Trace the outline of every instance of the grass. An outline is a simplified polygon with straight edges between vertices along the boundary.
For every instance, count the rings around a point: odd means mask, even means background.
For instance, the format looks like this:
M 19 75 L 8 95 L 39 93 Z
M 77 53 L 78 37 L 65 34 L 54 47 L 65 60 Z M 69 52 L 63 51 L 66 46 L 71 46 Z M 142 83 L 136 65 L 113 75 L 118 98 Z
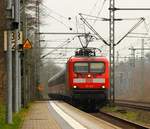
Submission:
M 13 124 L 6 124 L 5 119 L 6 119 L 5 114 L 6 110 L 5 105 L 0 103 L 0 129 L 20 129 L 24 119 L 27 113 L 28 109 L 23 109 L 18 113 L 14 113 L 13 116 Z
M 136 121 L 138 117 L 138 113 L 134 111 L 131 111 L 127 110 L 129 111 L 122 109 L 117 108 L 119 107 L 106 107 L 102 109 L 104 110 L 102 111 L 113 113 L 118 116 L 128 120 L 135 121 Z
M 125 119 L 135 122 L 146 125 L 150 126 L 150 113 L 148 112 L 141 111 L 135 110 L 123 109 L 116 107 L 111 107 L 107 106 L 101 109 L 101 110 L 105 112 L 111 113 L 111 114 L 119 117 Z
M 113 107 L 105 106 L 107 107 L 103 107 L 102 110 L 108 112 L 115 112 L 119 109 L 117 107 Z

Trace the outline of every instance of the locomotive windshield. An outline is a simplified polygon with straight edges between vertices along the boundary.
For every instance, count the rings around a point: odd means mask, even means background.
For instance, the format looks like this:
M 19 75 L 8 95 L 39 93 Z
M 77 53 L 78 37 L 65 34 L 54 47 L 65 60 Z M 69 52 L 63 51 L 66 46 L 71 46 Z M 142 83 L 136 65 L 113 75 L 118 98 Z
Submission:
M 88 72 L 88 63 L 75 63 L 74 66 L 74 72 Z
M 88 72 L 93 73 L 104 73 L 105 69 L 105 64 L 102 62 L 92 62 L 90 63 L 86 62 L 88 63 L 82 62 L 78 62 L 74 64 L 74 72 L 81 73 L 85 72 L 83 73 L 90 73 Z
M 90 72 L 95 73 L 103 73 L 105 69 L 105 66 L 103 62 L 98 62 L 100 63 L 90 63 Z

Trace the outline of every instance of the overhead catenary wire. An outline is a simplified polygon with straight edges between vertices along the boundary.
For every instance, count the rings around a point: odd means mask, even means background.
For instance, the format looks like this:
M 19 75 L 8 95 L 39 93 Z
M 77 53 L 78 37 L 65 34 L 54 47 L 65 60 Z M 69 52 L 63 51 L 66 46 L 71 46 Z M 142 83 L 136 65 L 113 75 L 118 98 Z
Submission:
M 142 39 L 140 38 L 147 39 L 145 38 L 150 39 L 150 37 L 146 37 L 142 36 L 144 37 L 140 36 L 126 36 L 129 38 L 138 38 Z
M 51 40 L 40 40 L 40 42 L 65 42 L 67 40 L 65 39 L 55 39 Z
M 49 14 L 46 15 L 51 18 L 60 23 L 67 28 L 69 28 L 71 27 L 65 24 L 65 23 L 60 20 L 59 20 L 53 16 Z
M 149 33 L 149 29 L 147 24 L 145 20 L 144 21 L 144 26 L 146 30 L 147 33 Z
M 52 9 L 51 9 L 44 4 L 42 3 L 40 4 L 46 8 L 46 9 L 55 14 L 62 18 L 67 19 L 69 18 L 67 17 L 62 15 L 57 12 L 56 12 Z
M 76 36 L 75 37 L 70 40 L 71 39 L 68 39 L 64 42 L 65 43 L 58 46 L 57 47 L 57 48 L 55 49 L 42 56 L 41 55 L 41 59 L 47 56 L 52 53 L 52 52 L 57 50 L 58 47 L 59 48 L 60 48 L 68 44 L 72 41 L 73 41 Z
M 92 14 L 93 10 L 95 10 L 97 5 L 99 4 L 97 3 L 101 0 L 97 0 L 94 4 L 89 13 Z
M 51 16 L 49 12 L 51 10 L 47 7 L 44 6 L 44 8 L 43 9 L 44 11 L 43 11 L 43 15 L 48 16 L 48 18 L 53 19 L 61 24 L 67 28 L 69 28 L 70 30 L 72 30 L 72 28 L 63 22 L 63 20 L 60 20 L 60 18 L 58 19 L 58 18 L 56 18 L 55 16 L 52 16 L 52 15 Z M 60 17 L 68 20 L 67 17 L 65 17 L 55 12 L 55 14 L 57 14 L 57 16 L 61 17 Z M 54 11 L 52 11 L 53 13 Z M 49 10 L 48 9 L 49 9 Z M 48 12 L 47 12 L 48 11 Z
M 101 7 L 99 13 L 98 11 L 97 17 L 100 15 L 103 9 L 106 2 L 106 0 L 104 0 Z M 97 19 L 96 18 L 93 22 L 93 25 L 96 23 Z
M 109 46 L 109 44 L 101 35 L 100 36 L 98 32 L 97 34 L 97 32 L 87 21 L 82 15 L 80 12 L 79 14 L 81 17 L 81 21 L 82 19 L 83 23 L 85 23 L 90 30 L 92 30 L 95 35 L 98 36 L 99 39 L 105 43 L 105 44 Z
M 95 16 L 83 13 L 81 14 L 88 17 L 96 18 L 93 20 L 98 19 L 99 19 L 103 21 L 105 19 L 109 19 L 107 18 L 106 18 Z M 87 17 L 86 19 L 88 19 Z
M 100 2 L 100 0 L 97 0 L 94 4 L 89 14 L 90 15 L 91 15 L 93 11 L 97 8 L 97 5 L 101 4 L 97 2 Z M 84 24 L 84 32 L 86 32 L 86 29 Z M 84 18 L 87 19 L 87 17 Z M 76 23 L 77 24 L 77 20 Z M 79 26 L 75 26 L 77 27 Z M 104 0 L 104 1 L 105 1 L 106 0 Z M 95 22 L 95 19 L 94 20 Z
M 101 20 L 101 21 L 109 21 L 110 19 L 109 18 L 105 18 L 105 17 L 98 17 L 98 16 L 93 16 L 93 15 L 85 14 L 85 13 L 82 13 L 83 16 L 87 16 L 93 18 L 93 19 L 90 19 L 90 20 L 96 20 L 97 19 L 97 20 Z M 116 21 L 123 21 L 123 20 L 140 20 L 141 19 L 141 17 L 137 17 L 137 18 L 115 18 Z M 86 18 L 88 20 L 88 18 Z M 95 19 L 94 19 L 95 18 Z
M 49 12 L 54 14 L 58 16 L 60 20 L 61 17 L 61 20 L 60 21 L 66 20 L 68 23 L 68 20 L 70 24 L 71 22 L 75 27 L 76 25 L 76 23 L 72 20 L 71 19 L 73 18 L 65 16 L 57 12 L 43 4 L 41 4 L 44 8 L 47 12 L 48 10 L 48 15 L 49 13 Z M 72 28 L 70 26 L 69 28 L 72 30 Z M 66 24 L 63 22 L 66 26 L 68 24 Z M 59 19 L 55 17 L 57 20 Z M 53 17 L 54 17 L 54 16 L 53 15 Z
M 62 42 L 66 44 L 63 44 L 62 44 L 58 46 L 53 50 L 42 56 L 41 55 L 41 59 L 44 58 L 55 51 L 59 48 L 63 47 L 63 46 L 68 44 L 68 42 L 66 41 L 70 41 L 68 39 L 64 42 Z M 67 42 L 67 43 L 66 43 L 66 42 Z
M 76 23 L 76 32 L 78 33 L 79 32 L 78 27 L 78 23 L 79 25 L 78 21 L 77 16 L 75 17 Z
M 143 22 L 144 22 L 145 19 L 143 18 L 141 18 L 129 31 L 116 43 L 115 46 L 119 44 L 127 35 L 128 37 L 128 33 L 129 34 L 134 30 Z
M 71 56 L 67 54 L 73 51 L 72 50 L 70 51 L 67 50 L 66 52 L 65 50 L 63 51 L 61 50 L 59 54 L 54 55 L 52 55 L 56 53 L 54 53 L 47 57 L 45 58 L 64 58 L 69 57 Z M 43 59 L 45 59 L 44 57 Z

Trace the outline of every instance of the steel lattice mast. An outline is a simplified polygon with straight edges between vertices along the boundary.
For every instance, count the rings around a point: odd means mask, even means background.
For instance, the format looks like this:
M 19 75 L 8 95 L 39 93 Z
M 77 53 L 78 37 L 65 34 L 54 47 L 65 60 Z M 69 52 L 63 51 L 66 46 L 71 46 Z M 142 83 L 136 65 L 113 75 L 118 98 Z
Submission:
M 114 104 L 115 96 L 115 69 L 114 71 L 115 67 L 115 0 L 110 0 L 109 15 L 110 19 L 109 26 L 110 27 L 109 30 L 109 52 L 110 56 L 109 54 L 110 66 L 110 87 L 111 85 L 110 92 L 110 100 L 112 100 Z

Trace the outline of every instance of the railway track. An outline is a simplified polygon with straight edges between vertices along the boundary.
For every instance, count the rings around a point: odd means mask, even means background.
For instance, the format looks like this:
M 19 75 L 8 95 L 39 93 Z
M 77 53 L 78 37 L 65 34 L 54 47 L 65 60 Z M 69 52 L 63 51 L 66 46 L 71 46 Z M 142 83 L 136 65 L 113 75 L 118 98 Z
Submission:
M 148 102 L 141 102 L 126 100 L 116 100 L 115 103 L 118 107 L 119 106 L 125 107 L 138 109 L 148 111 L 150 111 L 150 103 Z
M 101 111 L 97 113 L 89 113 L 92 115 L 96 117 L 104 120 L 110 123 L 120 127 L 124 129 L 150 129 L 150 127 L 146 127 L 146 126 L 135 123 L 128 120 L 117 117 L 112 115 L 108 113 L 102 112 Z

